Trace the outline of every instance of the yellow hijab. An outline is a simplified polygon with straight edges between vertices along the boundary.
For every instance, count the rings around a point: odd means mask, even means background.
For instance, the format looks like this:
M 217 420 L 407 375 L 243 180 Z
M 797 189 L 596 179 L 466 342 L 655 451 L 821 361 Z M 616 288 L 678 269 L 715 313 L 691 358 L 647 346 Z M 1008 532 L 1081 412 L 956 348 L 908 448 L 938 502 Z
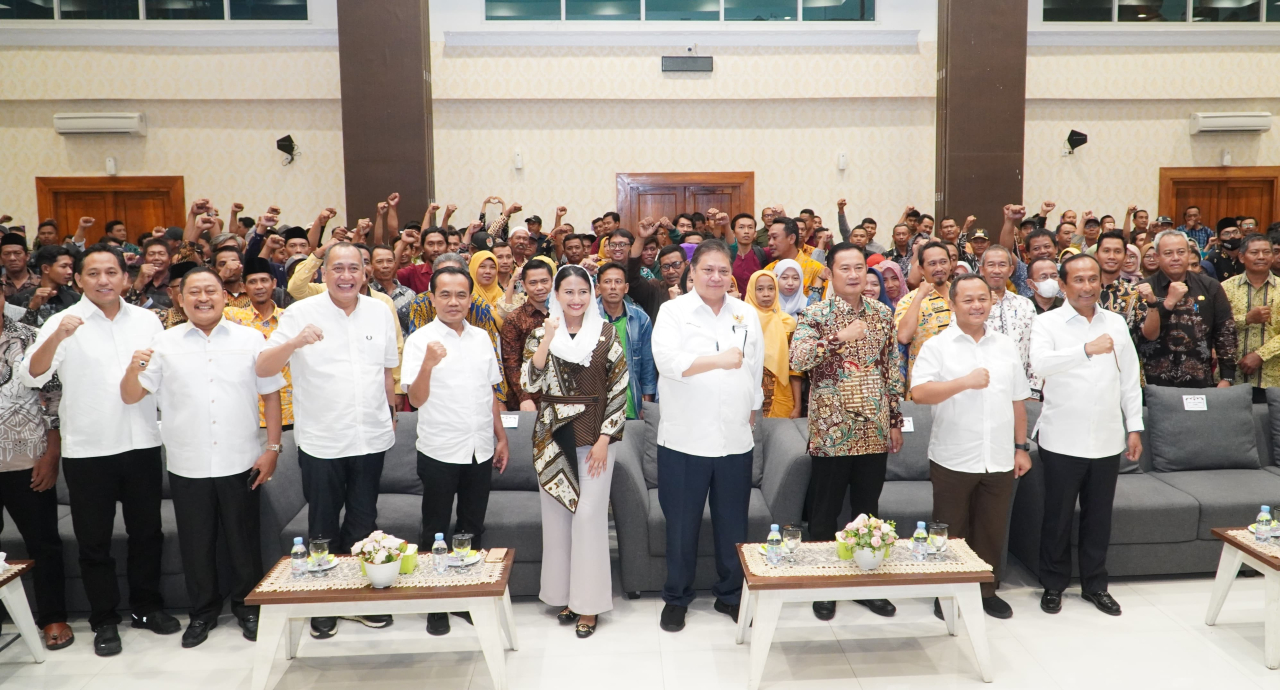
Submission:
M 797 327 L 796 319 L 780 309 L 777 277 L 772 271 L 758 270 L 750 276 L 743 299 L 757 310 L 762 329 L 762 333 L 765 347 L 764 367 L 776 376 L 778 386 L 789 385 L 789 345 L 790 335 Z M 775 303 L 768 309 L 762 308 L 756 300 L 755 291 L 757 283 L 762 276 L 772 279 L 775 287 Z
M 495 319 L 500 327 L 502 322 L 496 309 L 497 305 L 502 299 L 504 295 L 504 290 L 496 279 L 487 287 L 481 285 L 478 276 L 478 270 L 482 262 L 487 259 L 493 261 L 496 271 L 497 261 L 496 257 L 491 251 L 480 251 L 472 255 L 469 264 L 469 272 L 473 281 L 473 295 L 477 296 L 487 302 L 490 307 Z

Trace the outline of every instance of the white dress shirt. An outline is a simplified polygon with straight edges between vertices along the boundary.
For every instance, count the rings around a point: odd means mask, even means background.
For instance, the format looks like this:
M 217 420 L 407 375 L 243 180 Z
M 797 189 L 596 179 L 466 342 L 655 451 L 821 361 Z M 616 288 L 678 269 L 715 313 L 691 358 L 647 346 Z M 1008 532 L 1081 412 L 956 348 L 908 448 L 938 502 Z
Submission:
M 912 379 L 913 387 L 929 382 L 947 382 L 966 376 L 976 368 L 985 368 L 989 374 L 989 384 L 985 389 L 963 391 L 934 406 L 932 427 L 928 452 L 929 459 L 951 470 L 969 473 L 1004 472 L 1014 470 L 1015 421 L 1012 402 L 1025 400 L 1031 393 L 1015 341 L 986 324 L 985 334 L 976 342 L 953 321 L 949 327 L 925 343 L 917 357 Z
M 133 405 L 124 405 L 120 395 L 120 382 L 136 350 L 148 349 L 155 336 L 164 331 L 161 323 L 152 312 L 120 301 L 120 311 L 111 320 L 87 297 L 49 318 L 41 328 L 36 340 L 26 353 L 20 371 L 21 381 L 31 387 L 42 387 L 57 372 L 63 386 L 63 395 L 59 409 L 62 457 L 85 458 L 115 455 L 134 450 L 157 447 L 161 443 L 155 399 L 148 397 Z M 58 328 L 66 316 L 77 316 L 84 322 L 72 335 L 58 345 L 49 369 L 39 376 L 31 376 L 30 358 Z
M 162 417 L 161 434 L 166 452 L 166 470 L 180 476 L 195 479 L 236 475 L 251 468 L 263 450 L 259 432 L 258 396 L 278 391 L 286 385 L 282 374 L 261 378 L 255 374 L 256 357 L 266 346 L 266 340 L 257 330 L 222 319 L 207 336 L 189 322 L 161 332 L 152 343 L 153 356 L 138 378 L 142 387 L 155 396 Z
M 488 335 L 484 330 L 463 322 L 463 334 L 459 334 L 437 318 L 410 335 L 405 344 L 402 368 L 402 386 L 406 392 L 419 375 L 428 343 L 442 342 L 448 354 L 430 371 L 430 394 L 425 404 L 418 410 L 416 449 L 426 456 L 445 463 L 467 464 L 486 461 L 493 457 L 495 444 L 493 409 L 495 399 L 493 386 L 502 381 L 502 372 Z
M 362 456 L 387 450 L 394 444 L 394 433 L 385 385 L 385 371 L 398 365 L 395 319 L 387 308 L 374 298 L 358 295 L 357 305 L 349 317 L 326 293 L 296 302 L 285 310 L 267 344 L 268 348 L 282 345 L 299 334 L 306 325 L 313 324 L 322 329 L 323 339 L 294 351 L 289 361 L 293 388 L 294 432 L 299 448 L 313 457 L 327 459 Z
M 754 448 L 750 423 L 751 411 L 761 409 L 763 401 L 762 379 L 764 346 L 758 315 L 754 307 L 727 295 L 718 315 L 693 291 L 662 304 L 653 328 L 651 342 L 654 361 L 659 374 L 658 389 L 662 408 L 656 443 L 672 450 L 704 457 L 718 457 L 743 453 Z M 698 357 L 716 354 L 735 347 L 744 351 L 742 366 L 734 370 L 715 369 L 689 377 L 682 375 Z
M 1037 317 L 1033 322 L 1030 353 L 1032 368 L 1043 381 L 1044 404 L 1037 425 L 1039 445 L 1052 452 L 1083 458 L 1102 458 L 1116 455 L 1126 449 L 1126 431 L 1135 432 L 1143 430 L 1139 361 L 1124 317 L 1097 306 L 1092 320 L 1086 319 L 1067 303 Z M 1115 351 L 1090 357 L 1085 353 L 1084 345 L 1104 334 L 1110 334 Z

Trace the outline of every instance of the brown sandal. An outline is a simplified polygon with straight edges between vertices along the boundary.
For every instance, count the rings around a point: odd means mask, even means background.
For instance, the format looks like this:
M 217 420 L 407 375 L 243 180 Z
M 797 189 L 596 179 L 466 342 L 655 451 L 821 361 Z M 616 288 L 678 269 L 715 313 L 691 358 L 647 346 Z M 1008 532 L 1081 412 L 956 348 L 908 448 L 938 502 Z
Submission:
M 47 650 L 59 650 L 67 647 L 74 642 L 74 634 L 71 628 L 65 623 L 53 623 L 43 628 L 42 633 Z

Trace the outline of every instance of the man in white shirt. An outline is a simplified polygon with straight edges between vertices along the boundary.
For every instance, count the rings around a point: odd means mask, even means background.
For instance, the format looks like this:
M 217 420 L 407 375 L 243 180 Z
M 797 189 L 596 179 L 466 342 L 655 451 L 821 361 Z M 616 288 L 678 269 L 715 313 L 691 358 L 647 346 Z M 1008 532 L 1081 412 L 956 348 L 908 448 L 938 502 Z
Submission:
M 259 331 L 222 319 L 226 298 L 218 273 L 204 266 L 185 273 L 177 299 L 189 321 L 158 334 L 150 347 L 136 352 L 120 383 L 120 396 L 126 404 L 136 404 L 152 393 L 164 422 L 162 433 L 186 584 L 191 603 L 190 622 L 181 642 L 185 649 L 203 644 L 221 612 L 224 601 L 219 589 L 217 556 L 219 532 L 224 537 L 233 581 L 228 583 L 232 609 L 247 640 L 256 640 L 258 607 L 245 607 L 244 599 L 263 576 L 260 541 L 258 486 L 272 478 L 280 450 L 281 422 L 280 390 L 285 384 L 282 374 L 261 378 L 255 375 L 255 360 L 267 343 Z M 264 402 L 268 445 L 264 453 L 258 433 L 258 397 Z
M 284 313 L 256 363 L 257 376 L 266 377 L 280 373 L 286 364 L 291 367 L 295 423 L 294 428 L 305 497 L 308 502 L 308 538 L 329 538 L 331 553 L 349 552 L 352 544 L 376 530 L 377 498 L 385 451 L 394 444 L 394 368 L 398 366 L 395 316 L 377 300 L 360 293 L 366 277 L 362 254 L 354 245 L 341 241 L 326 252 L 324 268 L 325 293 L 294 303 Z M 312 618 L 311 635 L 323 640 L 336 633 L 336 618 Z M 359 621 L 371 627 L 387 627 L 391 616 L 358 616 Z M 345 507 L 345 519 L 338 520 Z
M 1071 576 L 1070 539 L 1077 497 L 1080 504 L 1078 559 L 1083 598 L 1108 615 L 1121 615 L 1120 607 L 1107 591 L 1106 555 L 1110 540 L 1112 508 L 1121 453 L 1135 463 L 1141 455 L 1142 407 L 1138 357 L 1124 317 L 1098 305 L 1102 276 L 1097 258 L 1083 253 L 1067 258 L 1059 269 L 1067 304 L 1038 316 L 1032 324 L 1031 367 L 1044 381 L 1044 405 L 1037 425 L 1040 460 L 1045 472 L 1045 507 L 1041 534 L 1039 578 L 1045 588 L 1040 607 L 1049 614 L 1061 611 L 1062 594 Z
M 180 631 L 180 622 L 164 612 L 160 590 L 162 534 L 161 524 L 162 466 L 155 400 L 126 405 L 119 397 L 119 382 L 135 350 L 146 348 L 164 328 L 150 311 L 125 303 L 121 297 L 128 285 L 125 260 L 119 250 L 101 244 L 90 246 L 78 261 L 74 278 L 85 295 L 78 303 L 46 320 L 20 367 L 20 378 L 28 387 L 43 387 L 56 373 L 63 384 L 63 397 L 59 408 L 63 459 L 82 577 L 91 609 L 89 623 L 95 632 L 94 649 L 99 656 L 118 655 L 123 647 L 118 633 L 120 593 L 111 546 L 117 501 L 121 504 L 128 538 L 128 573 L 132 627 L 149 629 L 163 635 Z
M 743 577 L 735 545 L 747 540 L 748 505 L 751 486 L 753 413 L 762 407 L 763 338 L 756 309 L 726 294 L 730 285 L 732 266 L 728 247 L 718 239 L 700 243 L 691 260 L 693 291 L 662 304 L 652 334 L 652 349 L 659 376 L 658 388 L 662 406 L 657 439 L 659 500 L 666 520 L 667 579 L 662 593 L 666 604 L 661 615 L 661 628 L 673 633 L 683 629 L 687 607 L 693 601 L 698 538 L 709 491 L 718 580 L 712 588 L 716 610 L 737 619 Z
M 996 568 L 996 582 L 981 584 L 983 611 L 1002 620 L 1012 616 L 1012 608 L 996 595 L 1000 565 L 1007 541 L 1006 528 L 1015 479 L 1031 469 L 1024 400 L 1031 395 L 1015 341 L 991 327 L 988 316 L 991 311 L 993 292 L 983 278 L 969 273 L 956 279 L 949 288 L 954 320 L 948 328 L 924 344 L 915 363 L 912 391 L 914 402 L 935 406 L 929 447 L 930 477 L 933 488 L 933 520 L 949 525 L 949 536 L 965 539 L 978 556 Z M 935 598 L 935 615 L 942 619 L 940 603 Z
M 438 532 L 448 537 L 455 495 L 457 499 L 456 533 L 472 533 L 472 548 L 480 550 L 493 470 L 504 471 L 508 459 L 507 438 L 501 422 L 502 407 L 493 388 L 502 381 L 502 373 L 487 332 L 466 322 L 472 301 L 472 277 L 461 268 L 448 266 L 437 269 L 430 280 L 431 298 L 437 317 L 406 339 L 402 381 L 411 404 L 418 408 L 417 429 L 417 472 L 423 484 L 421 545 L 430 543 Z M 447 634 L 451 629 L 445 613 L 428 614 L 428 632 L 434 635 Z

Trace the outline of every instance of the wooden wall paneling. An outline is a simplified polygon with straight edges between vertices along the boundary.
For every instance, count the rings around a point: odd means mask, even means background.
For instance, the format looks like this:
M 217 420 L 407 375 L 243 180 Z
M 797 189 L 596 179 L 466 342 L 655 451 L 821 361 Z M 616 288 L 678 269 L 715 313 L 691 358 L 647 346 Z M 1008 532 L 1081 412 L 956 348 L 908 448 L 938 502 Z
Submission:
M 89 242 L 101 238 L 107 221 L 117 219 L 125 221 L 131 239 L 155 225 L 181 226 L 185 223 L 186 209 L 184 178 L 180 176 L 103 176 L 99 177 L 35 177 L 39 219 L 53 218 L 59 223 L 59 232 L 66 236 L 74 233 L 80 217 L 89 215 L 97 221 L 88 234 Z
M 1183 209 L 1188 205 L 1201 205 L 1203 224 L 1213 227 L 1219 217 L 1230 215 L 1250 215 L 1258 217 L 1260 229 L 1264 231 L 1269 224 L 1280 220 L 1280 166 L 1232 166 L 1228 167 L 1193 167 L 1161 168 L 1159 172 L 1159 215 L 1166 215 L 1181 225 Z
M 616 198 L 623 227 L 634 229 L 642 217 L 650 216 L 656 219 L 665 216 L 672 219 L 680 213 L 704 212 L 711 207 L 733 215 L 740 212 L 754 213 L 754 172 L 738 172 L 734 173 L 617 173 L 616 178 Z

